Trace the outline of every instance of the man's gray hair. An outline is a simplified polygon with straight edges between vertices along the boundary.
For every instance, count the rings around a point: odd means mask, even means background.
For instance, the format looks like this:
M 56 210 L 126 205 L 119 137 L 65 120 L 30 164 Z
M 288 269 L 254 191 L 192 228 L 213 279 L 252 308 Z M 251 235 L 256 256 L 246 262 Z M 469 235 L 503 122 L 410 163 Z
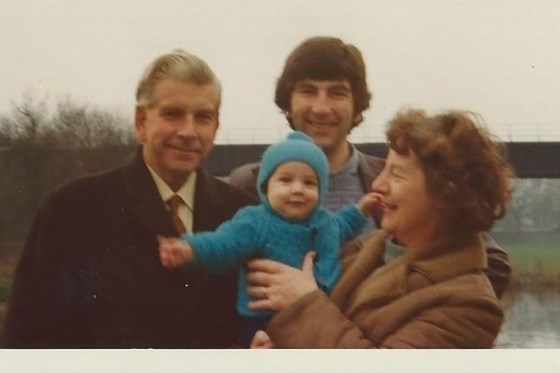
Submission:
M 167 79 L 171 79 L 183 82 L 193 83 L 199 85 L 213 84 L 216 88 L 217 94 L 217 107 L 220 108 L 221 98 L 221 84 L 214 73 L 205 61 L 198 57 L 181 49 L 178 49 L 159 57 L 148 66 L 139 82 L 136 93 L 136 97 L 137 105 L 148 107 L 155 105 L 154 98 L 154 91 L 155 87 L 159 82 Z

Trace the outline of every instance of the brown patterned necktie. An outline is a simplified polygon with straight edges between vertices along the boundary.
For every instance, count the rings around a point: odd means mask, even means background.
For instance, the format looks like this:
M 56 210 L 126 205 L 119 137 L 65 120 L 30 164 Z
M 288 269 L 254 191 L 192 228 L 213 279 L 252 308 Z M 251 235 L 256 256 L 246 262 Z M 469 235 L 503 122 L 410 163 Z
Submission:
M 182 201 L 181 197 L 175 194 L 169 199 L 168 199 L 167 203 L 170 209 L 172 220 L 175 227 L 177 231 L 181 234 L 186 233 L 186 229 L 184 224 L 178 215 L 178 208 Z

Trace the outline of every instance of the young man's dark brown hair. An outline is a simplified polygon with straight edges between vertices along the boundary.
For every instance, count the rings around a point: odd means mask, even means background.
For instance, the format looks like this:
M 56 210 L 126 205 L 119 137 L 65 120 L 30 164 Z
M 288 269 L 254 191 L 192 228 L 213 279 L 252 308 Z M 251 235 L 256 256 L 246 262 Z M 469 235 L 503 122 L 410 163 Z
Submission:
M 275 97 L 275 104 L 285 112 L 290 110 L 291 95 L 297 83 L 305 79 L 320 80 L 339 80 L 347 79 L 351 86 L 354 102 L 354 113 L 359 114 L 369 108 L 371 96 L 367 86 L 365 64 L 361 53 L 354 45 L 344 43 L 340 38 L 318 36 L 307 39 L 296 48 L 287 58 L 283 72 L 277 82 Z M 353 124 L 358 125 L 360 121 Z

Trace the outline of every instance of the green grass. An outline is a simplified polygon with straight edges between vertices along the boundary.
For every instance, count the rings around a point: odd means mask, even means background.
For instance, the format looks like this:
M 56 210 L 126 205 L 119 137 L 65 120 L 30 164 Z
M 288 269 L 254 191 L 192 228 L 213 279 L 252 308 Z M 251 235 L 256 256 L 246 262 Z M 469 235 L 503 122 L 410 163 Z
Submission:
M 560 273 L 560 232 L 509 233 L 497 232 L 491 234 L 505 250 L 509 253 L 514 270 L 521 272 L 530 272 L 539 271 L 547 276 L 558 276 Z

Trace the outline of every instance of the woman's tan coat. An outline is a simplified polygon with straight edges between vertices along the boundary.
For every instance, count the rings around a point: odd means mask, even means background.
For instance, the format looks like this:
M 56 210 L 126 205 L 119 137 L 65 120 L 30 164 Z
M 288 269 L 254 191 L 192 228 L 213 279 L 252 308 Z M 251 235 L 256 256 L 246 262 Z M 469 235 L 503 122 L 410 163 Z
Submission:
M 503 321 L 503 313 L 487 277 L 481 272 L 486 266 L 486 256 L 483 242 L 480 237 L 466 239 L 441 242 L 422 252 L 411 250 L 383 267 L 384 242 L 387 236 L 386 232 L 378 231 L 359 240 L 344 250 L 342 259 L 343 273 L 330 297 L 318 290 L 306 295 L 276 315 L 269 324 L 267 331 L 277 348 L 491 348 Z

